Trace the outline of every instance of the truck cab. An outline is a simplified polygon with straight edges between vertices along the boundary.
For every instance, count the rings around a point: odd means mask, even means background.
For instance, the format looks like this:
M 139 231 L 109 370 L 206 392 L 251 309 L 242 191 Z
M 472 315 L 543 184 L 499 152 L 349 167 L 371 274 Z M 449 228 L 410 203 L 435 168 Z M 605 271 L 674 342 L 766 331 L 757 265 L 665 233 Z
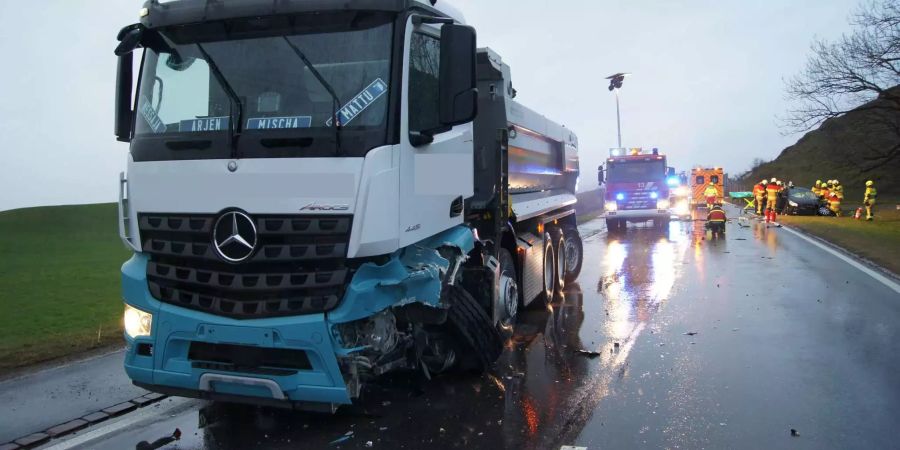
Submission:
M 624 230 L 628 222 L 639 222 L 652 221 L 655 227 L 666 230 L 670 221 L 670 196 L 667 178 L 674 174 L 674 170 L 667 167 L 665 156 L 656 149 L 646 153 L 640 147 L 630 149 L 611 149 L 605 170 L 601 170 L 601 180 L 605 181 L 604 214 L 608 230 L 612 232 Z

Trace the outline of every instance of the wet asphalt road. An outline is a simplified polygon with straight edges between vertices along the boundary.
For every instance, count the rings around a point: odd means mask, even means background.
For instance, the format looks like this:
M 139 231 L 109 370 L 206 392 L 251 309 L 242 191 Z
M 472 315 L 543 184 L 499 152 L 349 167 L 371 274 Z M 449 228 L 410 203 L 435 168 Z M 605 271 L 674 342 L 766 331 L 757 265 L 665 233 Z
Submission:
M 701 222 L 674 222 L 667 232 L 632 227 L 626 234 L 608 237 L 599 219 L 584 225 L 585 263 L 580 279 L 546 309 L 528 309 L 522 315 L 494 372 L 483 376 L 443 376 L 429 383 L 412 374 L 398 374 L 369 387 L 360 403 L 330 416 L 172 399 L 51 444 L 97 449 L 150 448 L 144 445 L 181 429 L 181 441 L 160 448 L 211 449 L 365 448 L 414 449 L 476 448 L 557 449 L 563 444 L 599 448 L 897 448 L 894 432 L 900 424 L 900 363 L 895 348 L 900 336 L 900 293 L 860 270 L 789 232 L 752 222 L 747 229 L 731 223 L 726 240 L 705 240 Z M 592 357 L 577 353 L 581 348 L 599 353 Z

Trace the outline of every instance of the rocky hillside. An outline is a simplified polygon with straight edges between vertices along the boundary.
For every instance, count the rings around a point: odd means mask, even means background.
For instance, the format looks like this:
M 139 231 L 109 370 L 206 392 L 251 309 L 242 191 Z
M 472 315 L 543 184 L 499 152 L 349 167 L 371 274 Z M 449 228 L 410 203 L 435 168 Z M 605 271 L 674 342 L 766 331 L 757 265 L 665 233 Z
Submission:
M 791 180 L 797 185 L 810 187 L 818 179 L 837 179 L 845 185 L 846 205 L 851 206 L 861 203 L 865 180 L 871 179 L 876 182 L 881 202 L 900 200 L 900 154 L 888 160 L 879 157 L 900 145 L 900 114 L 887 114 L 870 109 L 880 101 L 876 100 L 840 117 L 827 120 L 817 129 L 806 134 L 795 144 L 784 149 L 775 160 L 765 163 L 742 176 L 738 181 L 747 184 L 766 178 L 775 177 L 784 180 Z M 891 89 L 895 92 L 900 90 L 899 86 Z

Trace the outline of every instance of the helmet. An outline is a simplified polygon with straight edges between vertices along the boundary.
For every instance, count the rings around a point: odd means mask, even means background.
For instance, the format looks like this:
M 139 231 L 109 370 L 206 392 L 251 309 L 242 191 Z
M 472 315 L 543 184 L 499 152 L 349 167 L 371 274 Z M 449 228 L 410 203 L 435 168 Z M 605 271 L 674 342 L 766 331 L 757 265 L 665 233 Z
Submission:
M 775 183 L 779 186 L 782 186 L 783 185 L 782 181 L 778 180 L 780 181 L 778 181 Z
M 867 180 L 869 181 L 866 181 L 865 185 L 868 187 L 870 187 L 874 185 L 874 182 L 871 180 Z
M 816 180 L 815 185 L 816 187 L 820 187 L 822 183 L 821 180 Z
M 835 179 L 834 181 L 833 179 L 833 184 L 838 185 L 841 183 L 839 181 Z
M 772 179 L 771 177 L 770 183 L 776 183 L 777 179 L 773 177 Z
M 768 180 L 764 179 L 759 183 L 764 185 L 767 184 Z

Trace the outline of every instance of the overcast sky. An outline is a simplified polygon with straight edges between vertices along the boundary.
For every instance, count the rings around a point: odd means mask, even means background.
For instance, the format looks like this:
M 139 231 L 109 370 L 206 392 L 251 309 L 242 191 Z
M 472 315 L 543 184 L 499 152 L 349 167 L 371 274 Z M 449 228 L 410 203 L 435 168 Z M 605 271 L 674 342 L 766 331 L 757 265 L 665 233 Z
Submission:
M 774 116 L 785 111 L 782 80 L 801 69 L 813 37 L 834 38 L 847 31 L 847 17 L 858 0 L 681 0 L 453 0 L 479 32 L 479 46 L 493 47 L 510 66 L 519 101 L 576 131 L 581 141 L 582 188 L 596 186 L 595 169 L 616 142 L 615 103 L 604 76 L 620 71 L 633 73 L 621 92 L 623 146 L 658 147 L 671 156 L 671 164 L 682 170 L 694 164 L 721 165 L 730 173 L 745 171 L 755 157 L 771 159 L 800 136 L 781 136 Z M 4 69 L 0 71 L 0 147 L 3 156 L 0 180 L 0 210 L 29 206 L 116 201 L 118 173 L 124 169 L 127 146 L 116 142 L 113 135 L 113 101 L 116 60 L 112 53 L 118 29 L 136 20 L 141 0 L 36 0 L 25 2 L 0 1 L 0 48 Z

